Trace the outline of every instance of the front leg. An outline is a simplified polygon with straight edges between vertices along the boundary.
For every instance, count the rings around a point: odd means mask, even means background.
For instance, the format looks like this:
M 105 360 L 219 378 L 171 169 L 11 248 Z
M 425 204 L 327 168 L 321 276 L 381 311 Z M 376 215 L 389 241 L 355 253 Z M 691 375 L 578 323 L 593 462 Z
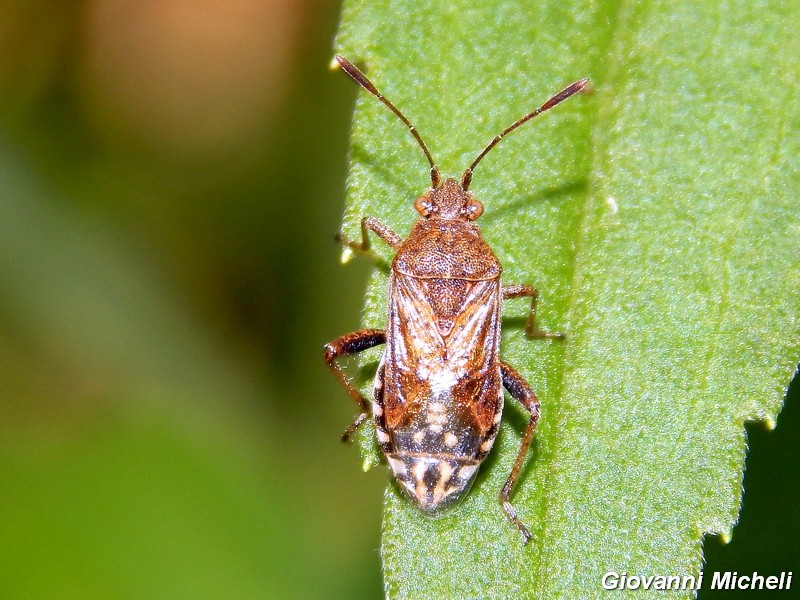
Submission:
M 499 495 L 499 499 L 502 507 L 510 521 L 514 524 L 521 534 L 526 545 L 531 539 L 531 534 L 519 518 L 515 509 L 511 504 L 509 500 L 526 457 L 540 416 L 540 404 L 535 394 L 528 384 L 514 368 L 501 361 L 500 366 L 503 385 L 512 397 L 521 403 L 531 414 L 523 435 L 520 449 L 514 463 L 510 474 Z
M 533 338 L 550 338 L 563 340 L 566 336 L 562 333 L 558 333 L 541 330 L 536 327 L 536 309 L 538 298 L 538 291 L 530 285 L 518 284 L 516 285 L 508 285 L 502 287 L 502 292 L 503 300 L 522 297 L 531 297 L 531 306 L 529 316 L 525 326 L 526 336 Z
M 368 232 L 372 231 L 394 249 L 397 250 L 403 242 L 403 239 L 381 222 L 372 217 L 364 217 L 361 221 L 361 230 L 362 238 L 360 243 L 349 240 L 340 233 L 335 236 L 335 239 L 344 245 L 351 252 L 368 252 L 370 249 L 370 244 Z M 351 255 L 345 255 L 342 262 L 347 262 Z
M 342 436 L 343 441 L 348 441 L 357 428 L 369 417 L 370 405 L 352 383 L 336 360 L 341 357 L 346 357 L 387 342 L 385 330 L 375 329 L 367 329 L 344 335 L 327 344 L 324 349 L 324 358 L 328 366 L 351 397 L 360 406 L 361 412 L 353 423 L 347 428 Z

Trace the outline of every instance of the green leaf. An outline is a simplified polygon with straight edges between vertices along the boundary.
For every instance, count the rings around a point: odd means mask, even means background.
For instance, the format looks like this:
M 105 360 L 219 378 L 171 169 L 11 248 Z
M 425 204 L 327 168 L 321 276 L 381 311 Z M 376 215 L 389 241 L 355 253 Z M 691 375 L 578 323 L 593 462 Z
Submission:
M 457 2 L 431 3 L 346 1 L 336 51 L 364 66 L 372 80 L 416 125 L 446 176 L 457 176 L 495 134 L 572 81 L 589 75 L 596 93 L 573 98 L 511 135 L 475 170 L 472 191 L 487 207 L 479 224 L 504 266 L 504 283 L 533 283 L 541 292 L 540 325 L 569 333 L 567 343 L 528 341 L 521 331 L 525 302 L 507 302 L 502 355 L 527 378 L 543 403 L 540 429 L 512 501 L 534 536 L 526 548 L 505 518 L 496 500 L 517 450 L 525 413 L 509 398 L 500 438 L 466 501 L 437 519 L 426 517 L 401 498 L 394 484 L 387 489 L 382 556 L 388 597 L 591 598 L 602 596 L 601 578 L 608 570 L 639 575 L 699 575 L 704 533 L 730 535 L 739 510 L 746 443 L 744 421 L 760 418 L 773 425 L 800 354 L 800 135 L 800 104 L 795 83 L 800 77 L 800 5 L 781 2 Z M 416 216 L 411 203 L 428 185 L 426 160 L 402 124 L 374 98 L 362 93 L 357 101 L 344 232 L 356 238 L 360 216 L 371 214 L 404 236 Z M 367 294 L 365 326 L 384 325 L 386 270 L 377 269 Z M 369 461 L 376 457 L 369 431 L 363 445 Z M 390 250 L 378 243 L 375 250 L 389 261 Z M 673 597 L 693 597 L 687 590 L 672 592 Z

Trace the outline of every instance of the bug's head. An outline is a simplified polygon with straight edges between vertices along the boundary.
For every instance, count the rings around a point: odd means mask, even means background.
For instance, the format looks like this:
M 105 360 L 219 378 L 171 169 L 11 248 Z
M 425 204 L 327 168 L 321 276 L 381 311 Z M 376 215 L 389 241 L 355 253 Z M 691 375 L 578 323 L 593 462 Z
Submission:
M 440 185 L 431 187 L 424 195 L 419 197 L 415 203 L 415 209 L 425 218 L 449 220 L 460 220 L 471 221 L 477 219 L 484 211 L 483 205 L 473 197 L 471 193 L 464 188 L 460 182 L 449 177 Z

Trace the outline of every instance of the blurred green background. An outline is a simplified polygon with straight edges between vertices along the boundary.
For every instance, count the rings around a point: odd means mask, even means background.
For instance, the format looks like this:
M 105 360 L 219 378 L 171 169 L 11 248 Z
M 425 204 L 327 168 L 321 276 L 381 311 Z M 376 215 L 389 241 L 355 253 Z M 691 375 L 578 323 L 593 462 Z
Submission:
M 337 440 L 357 411 L 323 365 L 322 345 L 357 325 L 369 260 L 342 268 L 334 238 L 342 214 L 348 132 L 356 89 L 346 78 L 327 71 L 339 9 L 338 2 L 269 0 L 11 1 L 0 2 L 0 598 L 376 598 L 382 591 L 379 560 L 380 508 L 386 472 L 361 473 L 358 453 Z
M 343 269 L 333 238 L 342 211 L 348 131 L 356 89 L 350 80 L 327 71 L 339 7 L 337 2 L 273 0 L 7 1 L 0 3 L 0 595 L 1 599 L 105 598 L 372 598 L 380 596 L 380 507 L 387 474 L 382 468 L 363 475 L 356 450 L 340 444 L 337 437 L 357 412 L 322 364 L 322 344 L 357 327 L 368 261 L 355 261 Z M 772 552 L 777 570 L 797 564 L 799 410 L 790 404 L 774 434 L 750 426 L 752 448 L 742 522 L 727 548 L 709 539 L 710 568 L 747 570 L 755 556 L 765 561 Z

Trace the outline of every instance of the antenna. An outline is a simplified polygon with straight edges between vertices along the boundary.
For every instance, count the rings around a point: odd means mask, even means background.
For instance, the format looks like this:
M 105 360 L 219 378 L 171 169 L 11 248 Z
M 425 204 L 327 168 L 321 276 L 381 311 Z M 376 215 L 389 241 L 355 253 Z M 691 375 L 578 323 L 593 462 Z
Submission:
M 552 97 L 537 109 L 516 121 L 493 139 L 469 166 L 462 175 L 461 182 L 462 188 L 467 191 L 471 182 L 473 170 L 489 151 L 493 149 L 505 136 L 523 124 L 560 103 L 581 90 L 588 84 L 589 80 L 585 78 L 571 84 L 560 92 Z
M 397 107 L 385 97 L 379 91 L 365 75 L 353 64 L 342 56 L 337 54 L 335 59 L 346 73 L 364 89 L 375 96 L 391 110 L 407 127 L 420 146 L 426 157 L 430 165 L 430 170 L 432 186 L 435 188 L 439 187 L 440 181 L 440 172 L 433 159 L 429 150 L 416 129 Z

